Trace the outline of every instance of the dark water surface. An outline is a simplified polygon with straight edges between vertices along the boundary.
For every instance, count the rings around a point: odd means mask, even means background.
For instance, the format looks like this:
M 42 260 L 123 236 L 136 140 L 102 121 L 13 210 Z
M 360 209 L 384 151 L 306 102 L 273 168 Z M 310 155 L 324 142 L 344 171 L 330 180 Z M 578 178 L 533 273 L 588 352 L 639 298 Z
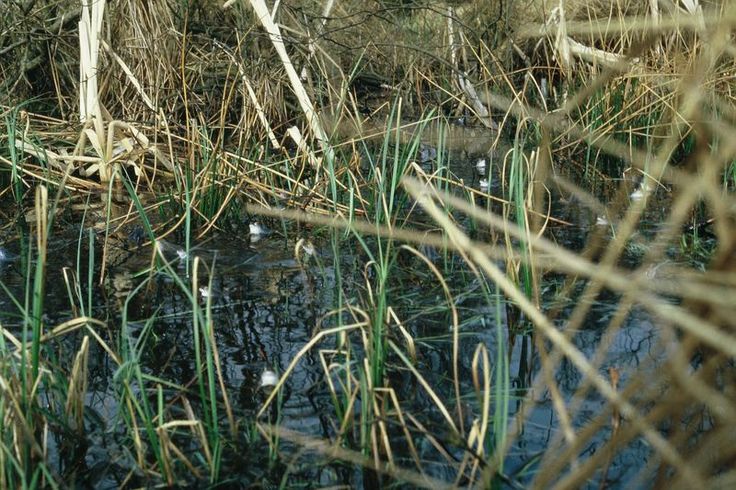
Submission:
M 325 314 L 338 306 L 339 288 L 352 304 L 365 304 L 364 267 L 368 259 L 355 240 L 344 241 L 336 264 L 328 232 L 274 233 L 257 241 L 249 239 L 246 227 L 234 233 L 216 233 L 204 243 L 194 243 L 190 257 L 198 256 L 209 269 L 198 279 L 202 286 L 210 280 L 211 305 L 226 388 L 238 420 L 252 420 L 264 399 L 258 384 L 266 367 L 282 373 L 319 327 L 334 326 L 334 320 L 321 323 Z M 470 375 L 472 355 L 479 341 L 486 345 L 495 367 L 498 341 L 510 351 L 511 396 L 510 426 L 514 426 L 521 398 L 527 395 L 537 402 L 505 461 L 504 472 L 510 478 L 502 485 L 516 488 L 532 480 L 537 462 L 560 441 L 560 424 L 547 389 L 530 393 L 530 383 L 540 367 L 528 329 L 518 329 L 510 336 L 505 301 L 499 318 L 496 308 L 483 297 L 477 281 L 459 258 L 448 254 L 446 261 L 440 255 L 435 262 L 450 272 L 445 275 L 457 300 L 462 334 L 460 361 L 463 393 L 473 393 Z M 112 238 L 104 287 L 94 289 L 94 316 L 107 322 L 109 330 L 100 335 L 114 343 L 119 339 L 123 303 L 128 298 L 127 322 L 134 338 L 143 331 L 146 320 L 156 317 L 140 361 L 149 373 L 179 385 L 188 385 L 195 376 L 191 306 L 183 292 L 166 276 L 150 280 L 151 287 L 129 298 L 130 292 L 146 278 L 138 274 L 151 264 L 151 246 L 139 246 L 134 228 Z M 455 407 L 452 377 L 450 318 L 441 290 L 421 263 L 409 259 L 391 281 L 393 304 L 408 328 L 419 340 L 418 368 L 449 407 Z M 75 463 L 59 453 L 60 473 L 97 488 L 114 488 L 136 463 L 121 434 L 113 379 L 115 369 L 99 348 L 90 357 L 90 381 L 87 402 L 97 421 Z M 602 335 L 615 310 L 618 298 L 602 296 L 592 309 L 582 330 L 573 338 L 577 348 L 591 359 L 603 341 L 607 344 L 601 375 L 611 366 L 622 372 L 621 384 L 625 386 L 628 372 L 655 369 L 664 357 L 655 325 L 644 311 L 635 310 L 611 339 Z M 280 420 L 287 427 L 317 438 L 334 437 L 336 418 L 316 347 L 305 355 L 286 382 Z M 47 324 L 52 326 L 72 317 L 61 271 L 65 267 L 76 268 L 80 215 L 62 215 L 48 253 Z M 289 486 L 316 487 L 341 484 L 368 487 L 361 469 L 299 452 L 299 447 L 283 442 L 282 450 L 291 457 Z M 267 446 L 261 438 L 238 441 L 239 450 L 225 453 L 223 471 L 235 486 L 267 481 L 277 484 L 286 467 L 270 465 Z M 446 439 L 446 429 L 433 404 L 407 372 L 395 369 L 391 375 L 392 385 L 403 398 L 401 408 L 416 415 L 438 440 Z M 578 370 L 564 360 L 554 374 L 566 402 L 580 404 L 571 424 L 579 428 L 600 414 L 607 403 L 592 390 L 583 400 L 572 399 L 583 380 Z M 626 488 L 646 466 L 652 451 L 637 439 L 613 458 L 608 474 L 608 488 Z M 0 279 L 10 292 L 22 298 L 26 280 L 23 272 L 24 248 L 8 227 L 3 247 L 12 257 L 0 263 Z M 456 470 L 447 465 L 427 437 L 416 433 L 415 443 L 428 475 L 453 482 Z M 566 218 L 578 218 L 573 226 L 551 230 L 561 244 L 580 250 L 590 229 L 590 217 L 579 209 Z M 15 307 L 5 292 L 0 292 L 0 320 L 6 329 L 17 334 L 20 323 Z M 171 236 L 164 243 L 164 253 L 182 278 L 187 274 L 176 251 L 184 249 L 183 239 Z M 302 263 L 293 256 L 296 240 L 311 234 L 316 254 Z M 579 452 L 582 461 L 608 440 L 604 430 Z M 473 160 L 454 163 L 466 181 L 478 185 L 479 177 L 472 172 Z M 409 453 L 401 454 L 403 435 L 395 426 L 390 433 L 396 440 L 397 459 L 410 469 Z M 543 285 L 546 297 L 553 301 L 559 280 L 551 276 Z M 60 341 L 70 344 L 63 351 L 72 357 L 79 339 L 73 334 Z M 86 284 L 87 247 L 81 247 L 82 283 Z M 463 401 L 469 414 L 477 413 L 477 402 L 471 397 Z M 99 261 L 103 233 L 95 232 L 95 252 Z M 447 442 L 447 449 L 461 459 L 463 450 Z M 324 348 L 334 347 L 334 338 L 319 345 Z M 60 441 L 53 441 L 51 447 L 61 451 Z

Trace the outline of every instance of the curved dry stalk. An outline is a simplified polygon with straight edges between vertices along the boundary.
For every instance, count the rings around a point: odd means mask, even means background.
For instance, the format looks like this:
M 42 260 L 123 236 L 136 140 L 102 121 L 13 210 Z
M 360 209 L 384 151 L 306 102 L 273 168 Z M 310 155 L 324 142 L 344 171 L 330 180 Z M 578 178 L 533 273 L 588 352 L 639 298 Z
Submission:
M 456 402 L 456 409 L 460 433 L 461 435 L 465 436 L 464 423 L 464 419 L 461 402 L 459 366 L 459 317 L 454 299 L 444 278 L 435 265 L 423 254 L 412 247 L 404 246 L 400 247 L 410 252 L 421 259 L 434 275 L 442 287 L 445 298 L 452 314 L 452 336 L 453 380 Z
M 365 314 L 354 308 L 349 308 L 352 313 L 360 312 L 364 318 L 363 321 L 348 325 L 341 326 L 319 331 L 312 339 L 301 348 L 281 375 L 278 382 L 264 402 L 256 417 L 260 418 L 271 404 L 288 377 L 302 357 L 324 338 L 334 334 L 346 333 L 358 329 L 362 329 L 369 324 L 369 318 Z
M 480 421 L 475 420 L 471 431 L 467 439 L 467 443 L 468 447 L 473 448 L 476 454 L 480 457 L 486 456 L 485 451 L 485 441 L 487 436 L 490 423 L 491 401 L 491 369 L 488 351 L 484 344 L 479 343 L 474 352 L 471 365 L 471 374 L 476 395 L 479 401 L 481 414 Z M 472 475 L 475 475 L 479 466 L 479 459 L 475 458 L 473 464 Z M 482 376 L 482 385 L 478 377 L 479 369 Z M 470 476 L 470 481 L 475 481 L 474 476 Z
M 389 345 L 400 358 L 406 367 L 423 387 L 450 427 L 454 434 L 460 438 L 461 434 L 456 426 L 450 413 L 441 399 L 432 388 L 430 384 L 427 381 L 393 341 L 389 340 Z
M 661 17 L 655 21 L 649 18 L 638 16 L 627 17 L 617 24 L 612 24 L 609 19 L 592 19 L 581 21 L 566 21 L 566 34 L 587 34 L 605 32 L 610 35 L 637 32 L 649 34 L 662 33 L 668 33 L 673 31 L 690 30 L 696 32 L 703 32 L 705 27 L 703 23 L 707 24 L 707 28 L 711 29 L 715 26 L 736 26 L 736 14 L 730 9 L 724 14 L 716 12 L 706 13 L 701 17 L 684 14 L 671 16 L 665 18 Z M 516 33 L 519 38 L 533 38 L 556 33 L 556 26 L 541 24 L 529 24 L 524 26 Z
M 69 379 L 69 384 L 67 390 L 67 397 L 65 405 L 65 412 L 67 416 L 75 425 L 75 429 L 80 432 L 84 432 L 84 411 L 85 407 L 84 398 L 87 392 L 88 378 L 89 336 L 84 336 L 82 343 L 75 357 Z
M 409 447 L 409 451 L 419 472 L 422 477 L 426 476 L 422 466 L 421 461 L 405 420 L 398 398 L 394 389 L 390 388 L 377 388 L 376 392 L 387 392 L 395 409 L 399 424 L 404 434 L 405 439 Z
M 503 291 L 523 311 L 536 327 L 561 353 L 565 355 L 612 405 L 619 409 L 622 415 L 632 423 L 659 453 L 665 461 L 680 471 L 682 476 L 692 485 L 699 487 L 704 484 L 703 476 L 696 470 L 688 466 L 683 458 L 667 440 L 653 427 L 646 420 L 632 404 L 621 397 L 597 371 L 563 333 L 556 329 L 542 312 L 538 310 L 492 261 L 473 245 L 470 239 L 455 225 L 451 222 L 442 210 L 429 200 L 426 190 L 410 179 L 404 179 L 404 187 L 446 231 L 451 241 L 455 242 L 459 247 L 465 249 L 468 254 Z M 489 465 L 486 474 L 493 474 L 496 470 L 495 465 Z

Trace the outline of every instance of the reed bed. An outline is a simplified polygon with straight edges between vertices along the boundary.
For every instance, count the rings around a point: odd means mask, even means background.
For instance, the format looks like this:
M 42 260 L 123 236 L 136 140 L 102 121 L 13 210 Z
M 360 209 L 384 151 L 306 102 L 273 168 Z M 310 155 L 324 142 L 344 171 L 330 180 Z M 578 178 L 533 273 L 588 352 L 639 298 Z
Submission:
M 112 425 L 129 471 L 118 485 L 198 485 L 226 483 L 244 448 L 267 446 L 271 479 L 286 487 L 303 451 L 362 468 L 361 485 L 565 488 L 618 487 L 727 488 L 734 484 L 736 396 L 734 390 L 736 267 L 736 114 L 734 110 L 736 10 L 730 1 L 630 2 L 308 2 L 95 2 L 37 1 L 11 3 L 0 16 L 1 198 L 26 216 L 32 232 L 23 238 L 25 297 L 12 297 L 19 328 L 0 327 L 0 487 L 74 486 L 75 476 L 61 447 L 86 447 L 85 428 L 96 422 L 89 408 L 89 356 L 107 358 L 117 415 Z M 219 230 L 237 230 L 251 217 L 308 227 L 329 242 L 337 284 L 332 311 L 314 326 L 314 334 L 268 386 L 258 410 L 250 414 L 235 405 L 219 355 L 218 330 L 207 295 L 218 266 L 190 256 L 191 242 Z M 192 379 L 181 383 L 147 371 L 142 360 L 153 341 L 157 311 L 141 326 L 126 316 L 161 276 L 176 285 L 188 306 L 194 350 Z M 101 206 L 104 224 L 98 231 L 79 227 L 76 266 L 64 270 L 70 317 L 57 326 L 45 323 L 48 247 L 60 209 L 75 202 Z M 294 370 L 317 359 L 333 409 L 323 438 L 297 431 L 282 419 L 280 410 Z M 110 242 L 136 225 L 152 257 L 137 286 L 123 297 L 118 316 L 95 304 L 113 252 Z M 485 135 L 494 187 L 479 190 L 453 173 L 450 161 L 463 151 L 447 140 L 448 127 L 473 126 Z M 636 311 L 645 311 L 658 332 L 650 362 L 632 370 L 616 360 L 616 341 Z M 559 428 L 530 466 L 510 469 L 509 456 L 540 404 L 551 405 Z M 427 360 L 433 345 L 413 326 L 424 316 L 446 322 L 447 372 L 433 373 Z M 590 327 L 595 301 L 602 296 L 615 298 L 594 356 L 584 355 L 577 341 Z M 442 301 L 425 311 L 413 312 L 399 282 L 408 268 Z M 528 386 L 512 387 L 512 339 L 525 334 L 534 346 Z M 623 482 L 610 473 L 613 463 L 635 444 L 647 445 L 649 457 L 639 473 Z M 467 358 L 466 321 L 481 315 L 494 342 L 478 341 Z M 555 242 L 559 230 L 587 220 L 585 242 L 574 250 Z M 176 232 L 185 236 L 183 271 L 165 253 L 165 239 Z M 470 283 L 486 314 L 462 309 Z M 360 259 L 349 282 L 341 258 L 358 248 Z M 563 389 L 561 371 L 572 369 L 578 381 L 569 393 Z M 309 242 L 295 244 L 297 262 L 307 264 Z M 430 142 L 435 152 L 431 168 L 421 162 Z M 424 400 L 432 415 L 415 410 L 411 398 Z M 598 413 L 584 412 L 584 402 L 599 400 Z M 562 215 L 570 202 L 578 203 L 575 217 Z

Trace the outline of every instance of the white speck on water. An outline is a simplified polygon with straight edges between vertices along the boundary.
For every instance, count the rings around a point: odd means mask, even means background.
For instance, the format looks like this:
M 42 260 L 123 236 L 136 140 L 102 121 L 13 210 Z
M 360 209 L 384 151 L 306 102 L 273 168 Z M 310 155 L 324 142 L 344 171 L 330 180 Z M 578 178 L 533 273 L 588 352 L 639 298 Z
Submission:
M 476 162 L 476 169 L 479 175 L 483 176 L 486 172 L 487 164 L 486 159 L 482 158 Z
M 185 250 L 181 249 L 177 249 L 176 252 L 177 255 L 180 260 L 184 260 L 187 258 L 187 254 Z
M 258 236 L 263 236 L 268 234 L 269 230 L 258 222 L 251 222 L 249 225 L 249 231 L 251 235 Z
M 314 256 L 316 253 L 316 249 L 312 242 L 304 238 L 300 238 L 297 242 L 294 249 L 295 257 L 298 261 L 303 259 L 303 256 Z
M 302 248 L 305 254 L 309 256 L 314 256 L 316 252 L 316 250 L 314 246 L 311 242 L 307 241 L 302 244 Z
M 277 374 L 273 370 L 265 369 L 261 375 L 259 388 L 272 388 L 278 384 L 279 378 Z
M 208 287 L 207 286 L 203 286 L 199 288 L 199 292 L 202 298 L 209 298 L 211 294 L 211 293 Z
M 487 179 L 481 179 L 479 183 L 479 187 L 481 192 L 487 192 L 489 188 L 489 183 Z
M 639 201 L 643 198 L 645 194 L 653 189 L 650 183 L 645 179 L 634 192 L 630 196 L 631 201 Z

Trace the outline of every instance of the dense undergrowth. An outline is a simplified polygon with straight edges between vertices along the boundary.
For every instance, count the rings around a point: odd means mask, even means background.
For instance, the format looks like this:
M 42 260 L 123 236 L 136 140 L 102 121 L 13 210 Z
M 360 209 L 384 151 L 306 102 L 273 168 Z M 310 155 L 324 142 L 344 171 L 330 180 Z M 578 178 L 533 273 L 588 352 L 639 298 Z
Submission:
M 102 433 L 115 441 L 118 486 L 234 484 L 233 473 L 244 484 L 313 485 L 296 472 L 303 449 L 363 471 L 345 479 L 368 487 L 397 481 L 412 486 L 554 487 L 652 485 L 688 488 L 727 487 L 734 483 L 736 396 L 734 392 L 736 231 L 735 10 L 731 2 L 482 2 L 389 1 L 361 2 L 163 1 L 93 2 L 40 0 L 8 3 L 0 15 L 0 178 L 6 242 L 21 243 L 17 260 L 27 286 L 19 297 L 0 282 L 12 308 L 0 326 L 0 486 L 6 488 L 64 487 L 96 480 L 74 469 Z M 293 243 L 297 262 L 314 261 L 324 278 L 328 275 L 302 230 L 329 245 L 336 295 L 309 342 L 270 380 L 264 371 L 255 411 L 239 407 L 223 374 L 209 288 L 218 267 L 197 257 L 193 243 L 215 233 L 241 234 L 257 221 L 269 223 Z M 608 360 L 606 340 L 590 359 L 575 344 L 597 296 L 616 296 L 616 306 L 601 336 L 612 340 L 635 308 L 644 309 L 655 319 L 664 360 L 654 370 L 625 370 Z M 191 379 L 169 379 L 147 368 L 145 359 L 157 336 L 155 307 L 142 323 L 137 316 L 149 290 L 165 279 L 186 302 L 193 349 Z M 323 439 L 288 427 L 279 412 L 293 370 L 309 356 L 320 361 L 332 411 Z M 64 211 L 80 203 L 85 216 L 97 214 L 101 226 L 82 218 L 74 244 L 76 263 L 63 270 L 69 310 L 59 317 L 45 308 L 47 281 L 61 272 L 47 270 L 49 247 Z M 552 405 L 560 429 L 529 467 L 508 471 L 508 455 L 541 397 Z M 150 249 L 150 264 L 138 272 L 135 288 L 113 301 L 101 292 L 119 241 Z M 533 333 L 535 378 L 522 391 L 511 386 L 509 367 L 512 337 Z M 104 357 L 115 414 L 102 423 L 90 408 L 89 356 Z M 428 342 L 416 329 L 423 314 L 449 328 L 447 373 L 429 373 Z M 610 461 L 636 441 L 646 441 L 651 455 L 635 481 L 608 481 Z M 470 158 L 488 161 L 485 189 L 459 177 L 452 162 Z M 414 312 L 402 281 L 411 281 L 442 299 L 436 308 Z M 590 221 L 586 243 L 572 251 L 553 243 L 559 230 Z M 469 349 L 463 325 L 481 315 L 495 342 L 478 341 Z M 562 395 L 556 373 L 564 363 L 581 376 L 572 396 Z M 601 411 L 581 420 L 580 399 L 601 397 Z M 482 154 L 469 155 L 463 134 L 482 134 Z M 474 285 L 475 309 L 462 308 L 468 283 Z M 432 414 L 413 411 L 410 398 L 421 398 Z M 238 473 L 243 458 L 267 465 Z M 172 235 L 185 244 L 173 255 L 166 247 Z M 605 441 L 592 454 L 584 451 L 597 437 Z M 346 272 L 344 256 L 360 261 Z M 434 471 L 437 459 L 451 471 Z

